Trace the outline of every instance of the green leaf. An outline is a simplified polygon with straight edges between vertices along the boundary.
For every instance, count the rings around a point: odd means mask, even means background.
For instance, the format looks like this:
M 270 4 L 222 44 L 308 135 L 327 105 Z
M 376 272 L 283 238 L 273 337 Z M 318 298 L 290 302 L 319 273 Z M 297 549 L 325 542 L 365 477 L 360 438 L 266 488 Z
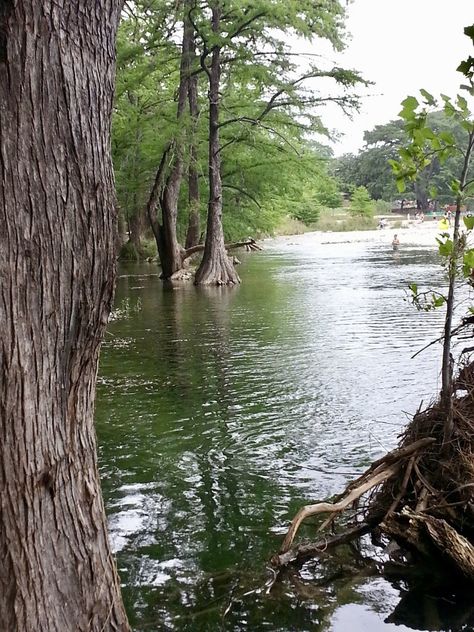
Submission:
M 472 133 L 474 130 L 474 122 L 471 122 L 467 120 L 462 120 L 464 121 L 460 121 L 460 124 L 464 130 L 465 130 L 469 133 Z
M 410 149 L 404 148 L 403 147 L 399 149 L 399 153 L 402 159 L 406 160 L 410 160 L 412 157 L 411 152 L 408 150 Z
M 464 34 L 472 39 L 474 43 L 474 24 L 464 28 Z
M 461 189 L 460 187 L 461 187 L 459 180 L 455 179 L 453 179 L 450 184 L 450 188 L 453 193 L 457 195 L 460 193 Z
M 460 95 L 458 95 L 456 101 L 456 103 L 458 107 L 464 114 L 468 113 L 468 104 L 466 99 Z
M 396 184 L 398 192 L 401 193 L 405 192 L 406 188 L 405 178 L 401 177 L 397 177 L 396 180 Z
M 416 117 L 415 111 L 419 104 L 418 100 L 414 96 L 409 96 L 403 100 L 401 104 L 403 108 L 399 114 L 400 117 L 406 120 L 414 120 Z
M 453 145 L 455 144 L 455 140 L 453 135 L 449 132 L 445 131 L 441 131 L 439 134 L 439 138 L 445 143 L 448 145 Z
M 441 256 L 447 257 L 451 255 L 453 251 L 453 243 L 451 239 L 447 239 L 444 243 L 442 241 L 439 245 L 438 251 Z
M 425 139 L 430 140 L 434 139 L 435 137 L 434 131 L 429 128 L 429 127 L 425 127 L 421 130 Z
M 432 295 L 433 306 L 436 308 L 443 306 L 446 301 L 445 297 Z
M 456 70 L 461 73 L 465 75 L 467 77 L 472 73 L 471 69 L 473 68 L 474 64 L 474 58 L 470 57 L 466 60 L 463 60 L 459 65 Z
M 433 96 L 429 92 L 424 89 L 420 89 L 420 92 L 423 97 L 428 105 L 432 106 L 436 105 L 436 102 Z
M 419 103 L 417 99 L 413 96 L 407 96 L 401 103 L 404 109 L 410 110 L 414 110 L 418 107 Z
M 416 283 L 413 283 L 409 285 L 409 288 L 413 295 L 417 295 L 418 291 L 418 287 Z
M 413 137 L 414 143 L 416 146 L 421 147 L 424 143 L 424 134 L 422 130 L 420 129 L 414 129 L 413 132 Z
M 469 249 L 464 253 L 463 258 L 463 264 L 473 270 L 474 266 L 474 249 Z
M 474 216 L 470 217 L 463 217 L 463 221 L 467 229 L 468 230 L 472 230 L 474 227 Z
M 396 174 L 400 173 L 401 169 L 401 166 L 399 162 L 395 160 L 391 159 L 388 159 L 387 163 L 391 166 L 392 170 L 393 173 Z

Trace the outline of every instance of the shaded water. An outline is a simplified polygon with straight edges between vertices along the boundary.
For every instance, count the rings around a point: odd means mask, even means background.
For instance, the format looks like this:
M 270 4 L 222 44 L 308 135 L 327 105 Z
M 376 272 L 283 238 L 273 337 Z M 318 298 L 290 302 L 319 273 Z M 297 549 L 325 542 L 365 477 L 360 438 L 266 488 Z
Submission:
M 402 585 L 377 577 L 316 587 L 309 567 L 298 583 L 284 582 L 268 596 L 262 588 L 267 577 L 266 562 L 279 546 L 289 519 L 301 504 L 339 492 L 346 481 L 395 444 L 407 412 L 414 412 L 422 399 L 429 401 L 439 386 L 437 345 L 411 361 L 410 355 L 439 334 L 441 314 L 419 314 L 403 300 L 408 282 L 439 284 L 443 278 L 432 247 L 412 245 L 394 254 L 386 243 L 375 241 L 316 245 L 312 235 L 267 243 L 263 253 L 243 256 L 242 285 L 235 289 L 197 289 L 190 285 L 164 288 L 152 263 L 122 267 L 116 296 L 117 318 L 110 325 L 102 353 L 97 411 L 101 472 L 114 550 L 117 554 L 126 604 L 134 630 L 392 630 L 396 625 L 384 622 L 399 601 Z

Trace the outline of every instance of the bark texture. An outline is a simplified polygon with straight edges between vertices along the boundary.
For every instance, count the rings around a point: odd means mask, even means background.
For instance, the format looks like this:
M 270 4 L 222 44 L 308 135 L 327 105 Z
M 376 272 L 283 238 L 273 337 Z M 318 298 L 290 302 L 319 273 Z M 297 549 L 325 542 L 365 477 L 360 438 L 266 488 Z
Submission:
M 161 211 L 161 223 L 154 221 L 154 230 L 162 271 L 161 277 L 167 279 L 182 268 L 182 254 L 183 250 L 178 241 L 177 232 L 178 204 L 184 169 L 185 135 L 179 130 L 173 145 L 173 158 L 169 173 L 165 180 L 159 200 Z M 191 0 L 185 0 L 183 23 L 183 34 L 180 67 L 180 81 L 178 91 L 177 116 L 178 121 L 182 121 L 186 108 L 188 97 L 188 87 L 191 71 L 191 58 L 194 47 L 194 28 L 188 14 L 192 4 Z
M 190 162 L 188 170 L 188 191 L 189 211 L 188 226 L 185 245 L 186 249 L 193 247 L 199 244 L 200 236 L 200 201 L 198 165 L 197 140 L 197 129 L 199 118 L 198 93 L 198 76 L 196 74 L 189 76 L 188 87 L 188 101 L 191 120 L 190 147 Z M 195 40 L 195 35 L 193 31 L 190 46 L 190 54 L 191 60 L 190 71 L 194 64 L 196 59 Z
M 222 220 L 222 211 L 223 207 L 222 194 L 221 168 L 219 126 L 219 111 L 220 99 L 219 95 L 221 63 L 220 58 L 220 47 L 215 45 L 212 50 L 210 71 L 208 69 L 209 83 L 209 197 L 206 238 L 203 259 L 196 273 L 195 280 L 196 285 L 227 285 L 238 284 L 240 280 L 231 261 L 226 252 Z M 221 10 L 220 3 L 216 2 L 212 7 L 212 28 L 214 33 L 219 33 L 220 29 Z
M 96 443 L 93 419 L 98 354 L 111 304 L 115 274 L 116 222 L 113 176 L 109 144 L 114 75 L 115 38 L 120 12 L 120 0 L 81 0 L 73 3 L 62 0 L 4 0 L 0 6 L 0 321 L 2 325 L 0 353 L 0 628 L 9 632 L 129 631 L 120 595 L 119 584 L 108 540 L 96 460 Z

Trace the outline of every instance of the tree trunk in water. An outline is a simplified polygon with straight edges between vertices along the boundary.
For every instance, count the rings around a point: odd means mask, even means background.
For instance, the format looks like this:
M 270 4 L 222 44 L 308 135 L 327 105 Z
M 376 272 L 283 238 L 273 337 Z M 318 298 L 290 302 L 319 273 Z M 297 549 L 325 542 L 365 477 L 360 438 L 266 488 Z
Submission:
M 105 632 L 129 630 L 120 595 L 119 582 L 109 544 L 97 467 L 94 422 L 95 385 L 99 350 L 111 304 L 115 277 L 116 217 L 113 176 L 110 154 L 110 121 L 114 81 L 115 37 L 120 14 L 120 0 L 83 0 L 78 3 L 59 3 L 52 0 L 3 0 L 0 9 L 0 185 L 2 228 L 0 232 L 0 321 L 2 325 L 0 388 L 0 614 L 1 628 L 10 632 Z
M 189 78 L 188 85 L 188 99 L 190 114 L 192 122 L 190 149 L 190 163 L 188 172 L 189 210 L 188 228 L 185 245 L 187 249 L 198 245 L 200 236 L 200 211 L 199 176 L 197 171 L 198 157 L 196 143 L 196 134 L 199 116 L 198 101 L 198 77 L 195 75 Z M 193 60 L 196 58 L 194 37 L 193 33 L 192 47 L 190 53 Z
M 197 153 L 194 144 L 191 148 L 191 159 L 192 163 L 189 167 L 188 179 L 189 189 L 189 215 L 187 232 L 185 245 L 186 249 L 193 247 L 199 244 L 200 232 L 200 211 L 199 175 L 196 168 L 197 158 Z
M 136 187 L 131 196 L 129 204 L 126 208 L 128 219 L 129 242 L 133 245 L 137 259 L 140 259 L 141 245 L 147 224 L 147 220 L 145 210 L 138 200 L 138 193 Z M 135 135 L 135 150 L 133 153 L 133 161 L 132 174 L 138 181 L 140 168 L 139 166 L 141 159 L 140 144 L 142 132 L 137 127 Z M 129 92 L 128 97 L 132 105 L 138 106 L 138 101 L 134 95 Z
M 178 136 L 174 149 L 174 160 L 164 186 L 160 201 L 162 216 L 161 234 L 157 243 L 162 269 L 162 278 L 168 278 L 182 267 L 182 249 L 178 241 L 177 232 L 178 203 L 184 168 L 183 154 L 184 150 L 184 141 L 182 135 L 182 130 L 178 130 Z M 188 93 L 188 85 L 190 73 L 191 55 L 194 39 L 194 28 L 189 17 L 189 10 L 193 5 L 191 0 L 186 0 L 183 9 L 183 35 L 180 68 L 180 81 L 178 93 L 177 116 L 178 121 L 182 119 L 185 110 Z
M 206 238 L 203 259 L 196 273 L 195 281 L 196 285 L 225 285 L 238 284 L 240 280 L 231 261 L 226 252 L 222 222 L 222 193 L 219 124 L 220 55 L 220 49 L 217 45 L 212 48 L 212 56 L 209 77 L 209 100 L 210 104 L 209 119 L 209 197 Z M 220 33 L 220 24 L 221 8 L 218 1 L 212 7 L 212 28 L 214 33 Z
M 136 204 L 136 209 L 134 213 L 129 220 L 129 239 L 131 244 L 133 245 L 138 257 L 140 256 L 141 246 L 142 240 L 144 235 L 146 224 L 145 216 L 143 207 Z

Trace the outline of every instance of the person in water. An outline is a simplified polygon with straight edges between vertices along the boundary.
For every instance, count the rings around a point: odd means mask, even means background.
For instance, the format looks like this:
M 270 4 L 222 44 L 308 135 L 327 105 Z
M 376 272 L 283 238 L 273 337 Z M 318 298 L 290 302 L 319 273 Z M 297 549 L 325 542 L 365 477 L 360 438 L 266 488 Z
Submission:
M 395 234 L 392 242 L 392 246 L 393 250 L 398 250 L 400 243 L 400 242 L 398 238 L 397 234 Z

